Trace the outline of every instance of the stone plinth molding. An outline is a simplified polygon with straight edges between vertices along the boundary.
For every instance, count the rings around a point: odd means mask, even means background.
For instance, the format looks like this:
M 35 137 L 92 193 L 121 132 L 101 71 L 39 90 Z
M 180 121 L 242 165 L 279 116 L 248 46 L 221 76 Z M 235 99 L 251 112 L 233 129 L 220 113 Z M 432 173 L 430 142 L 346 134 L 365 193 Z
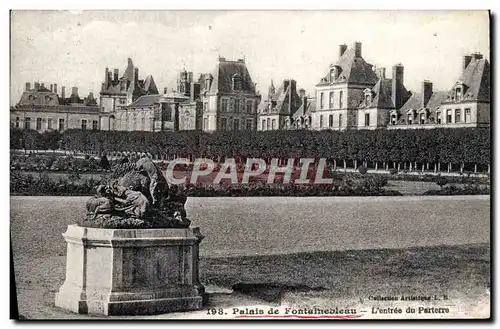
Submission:
M 186 229 L 111 229 L 87 228 L 76 225 L 69 225 L 67 230 L 63 235 L 67 243 L 67 260 L 65 281 L 56 294 L 55 305 L 77 313 L 84 313 L 110 315 L 131 315 L 154 314 L 201 309 L 205 295 L 204 288 L 199 281 L 199 244 L 203 238 L 198 228 Z

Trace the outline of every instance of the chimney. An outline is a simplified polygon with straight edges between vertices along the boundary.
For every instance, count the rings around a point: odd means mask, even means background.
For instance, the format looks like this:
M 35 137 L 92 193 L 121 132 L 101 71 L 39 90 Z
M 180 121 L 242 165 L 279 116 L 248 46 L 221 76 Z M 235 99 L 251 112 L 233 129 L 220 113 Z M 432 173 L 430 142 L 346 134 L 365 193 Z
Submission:
M 302 99 L 305 95 L 305 89 L 301 88 L 298 93 L 299 93 L 299 97 Z
M 56 95 L 58 92 L 57 84 L 54 84 L 54 89 L 53 91 Z
M 238 59 L 238 62 L 243 63 L 245 63 L 245 59 Z
M 190 88 L 191 89 L 190 94 L 190 101 L 193 102 L 197 99 L 199 98 L 201 87 L 200 83 L 198 83 L 192 82 Z
M 53 84 L 50 84 L 50 91 L 53 92 Z
M 355 57 L 357 58 L 362 57 L 362 46 L 361 42 L 355 42 L 353 46 L 353 47 L 355 51 Z
M 35 89 L 38 90 L 40 89 L 40 83 L 39 82 L 35 82 L 34 85 L 35 85 Z
M 109 68 L 107 67 L 105 69 L 105 73 L 104 86 L 106 89 L 109 85 Z
M 189 83 L 193 82 L 193 72 L 189 72 L 188 75 L 188 81 Z
M 114 69 L 113 76 L 113 81 L 117 82 L 119 78 L 118 79 L 119 75 L 119 69 Z
M 72 95 L 78 96 L 78 87 L 72 87 Z
M 403 103 L 402 94 L 403 90 L 404 74 L 404 68 L 402 64 L 398 64 L 392 67 L 392 100 L 396 110 L 398 110 L 402 107 Z
M 422 83 L 422 102 L 421 107 L 424 108 L 425 108 L 428 102 L 432 95 L 433 91 L 433 85 L 431 81 L 425 80 Z
M 483 58 L 483 55 L 481 53 L 477 52 L 472 55 L 474 59 L 479 60 Z
M 343 45 L 339 45 L 339 58 L 344 54 L 347 49 L 347 45 L 345 44 L 341 44 Z
M 163 93 L 166 94 L 168 93 L 168 88 L 166 87 L 164 87 Z
M 377 68 L 376 73 L 378 78 L 381 79 L 386 79 L 386 68 L 384 67 L 382 68 Z
M 66 87 L 64 86 L 62 86 L 61 94 L 61 98 L 64 99 L 65 99 L 65 91 Z
M 227 60 L 223 57 L 220 57 L 219 55 L 219 62 L 224 62 Z
M 284 93 L 287 89 L 289 85 L 290 81 L 291 80 L 284 80 L 283 83 L 283 91 Z
M 134 82 L 135 80 L 136 84 L 139 79 L 139 69 L 136 67 L 134 70 Z
M 44 83 L 41 83 L 41 89 L 44 89 L 45 88 Z
M 25 91 L 27 91 L 31 89 L 31 85 L 30 82 L 26 82 L 25 87 Z

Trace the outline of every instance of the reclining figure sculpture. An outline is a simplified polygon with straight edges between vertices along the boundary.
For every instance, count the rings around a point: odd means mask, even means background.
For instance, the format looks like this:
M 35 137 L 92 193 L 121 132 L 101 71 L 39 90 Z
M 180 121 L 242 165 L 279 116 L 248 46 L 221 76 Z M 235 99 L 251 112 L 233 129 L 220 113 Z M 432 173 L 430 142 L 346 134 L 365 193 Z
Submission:
M 114 168 L 111 177 L 98 186 L 96 195 L 86 202 L 86 218 L 82 221 L 81 226 L 86 227 L 123 229 L 152 228 L 188 228 L 191 222 L 186 216 L 186 212 L 184 207 L 187 197 L 180 192 L 175 185 L 170 186 L 160 170 L 149 158 L 143 157 L 136 162 L 125 162 L 118 165 Z

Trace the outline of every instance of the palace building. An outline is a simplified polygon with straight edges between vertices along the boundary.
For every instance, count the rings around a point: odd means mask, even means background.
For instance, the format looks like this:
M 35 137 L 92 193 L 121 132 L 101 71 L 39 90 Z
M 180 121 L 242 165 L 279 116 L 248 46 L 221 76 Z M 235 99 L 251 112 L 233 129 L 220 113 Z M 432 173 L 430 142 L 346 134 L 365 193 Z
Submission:
M 73 87 L 70 96 L 66 97 L 66 89 L 63 85 L 59 94 L 57 84 L 51 84 L 48 89 L 44 83 L 35 82 L 32 88 L 31 82 L 26 82 L 25 89 L 18 103 L 14 106 L 10 108 L 10 115 L 11 127 L 22 129 L 32 129 L 40 132 L 57 130 L 62 131 L 69 129 L 87 129 L 97 130 L 101 129 L 102 120 L 106 120 L 106 115 L 102 113 L 92 92 L 85 98 L 80 98 L 77 87 Z
M 239 59 L 236 61 L 230 61 L 220 56 L 214 70 L 210 73 L 202 74 L 200 78 L 201 90 L 200 92 L 203 109 L 202 116 L 202 130 L 211 132 L 216 131 L 239 130 L 256 130 L 257 126 L 257 108 L 262 96 L 256 91 L 256 87 L 251 78 L 244 59 Z

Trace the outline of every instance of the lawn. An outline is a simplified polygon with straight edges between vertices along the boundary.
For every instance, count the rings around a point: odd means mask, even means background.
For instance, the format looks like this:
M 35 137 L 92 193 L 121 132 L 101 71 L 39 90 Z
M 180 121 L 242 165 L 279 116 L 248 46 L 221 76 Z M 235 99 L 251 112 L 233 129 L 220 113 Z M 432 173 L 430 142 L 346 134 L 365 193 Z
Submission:
M 206 237 L 201 246 L 201 276 L 203 284 L 234 291 L 229 294 L 212 293 L 210 307 L 249 306 L 255 304 L 330 307 L 354 307 L 367 318 L 378 316 L 368 313 L 373 306 L 382 305 L 386 307 L 393 304 L 369 301 L 369 296 L 400 294 L 423 295 L 447 295 L 450 300 L 438 302 L 447 305 L 454 315 L 472 317 L 489 315 L 490 265 L 489 233 L 490 229 L 489 196 L 462 196 L 454 197 L 273 198 L 189 198 L 187 206 L 188 214 Z M 28 318 L 94 318 L 87 315 L 76 315 L 53 307 L 54 294 L 63 282 L 65 269 L 65 244 L 61 234 L 68 224 L 76 222 L 81 214 L 86 198 L 72 197 L 11 197 L 11 233 L 19 308 L 21 314 Z M 207 311 L 190 314 L 164 315 L 159 317 L 203 316 Z M 411 302 L 393 302 L 401 307 Z

